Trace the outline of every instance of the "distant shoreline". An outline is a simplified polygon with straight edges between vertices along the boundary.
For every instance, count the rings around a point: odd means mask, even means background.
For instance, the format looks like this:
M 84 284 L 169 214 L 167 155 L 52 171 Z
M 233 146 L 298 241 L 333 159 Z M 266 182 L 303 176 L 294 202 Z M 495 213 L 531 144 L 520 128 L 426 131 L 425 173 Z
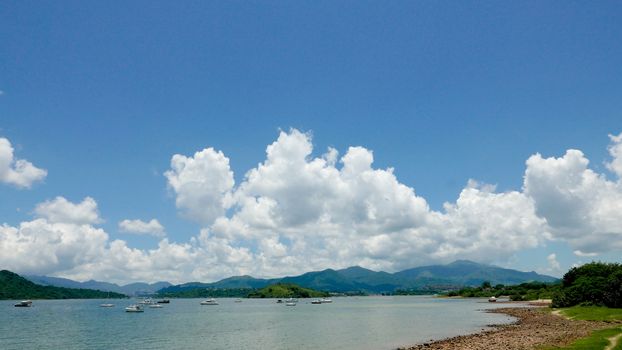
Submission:
M 610 322 L 570 320 L 560 315 L 549 312 L 542 306 L 529 305 L 525 303 L 528 307 L 490 309 L 485 312 L 505 314 L 517 318 L 514 323 L 503 325 L 493 325 L 492 329 L 472 334 L 458 336 L 398 349 L 417 350 L 468 350 L 479 349 L 498 350 L 534 348 L 538 346 L 562 346 L 567 345 L 580 338 L 588 336 L 592 331 L 612 327 Z

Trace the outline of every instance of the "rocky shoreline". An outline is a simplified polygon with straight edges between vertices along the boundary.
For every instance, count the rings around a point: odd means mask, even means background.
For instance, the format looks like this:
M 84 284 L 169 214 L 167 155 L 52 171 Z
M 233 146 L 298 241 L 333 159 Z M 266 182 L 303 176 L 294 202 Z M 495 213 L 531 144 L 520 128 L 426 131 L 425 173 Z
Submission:
M 482 349 L 493 350 L 521 350 L 534 349 L 539 346 L 547 345 L 552 346 L 560 346 L 567 345 L 579 338 L 586 337 L 594 330 L 614 327 L 613 323 L 591 321 L 569 320 L 557 314 L 551 313 L 542 307 L 504 308 L 489 310 L 487 312 L 508 314 L 519 319 L 512 324 L 496 326 L 489 330 L 479 333 L 454 337 L 442 340 L 399 349 L 416 350 L 450 350 L 478 350 Z

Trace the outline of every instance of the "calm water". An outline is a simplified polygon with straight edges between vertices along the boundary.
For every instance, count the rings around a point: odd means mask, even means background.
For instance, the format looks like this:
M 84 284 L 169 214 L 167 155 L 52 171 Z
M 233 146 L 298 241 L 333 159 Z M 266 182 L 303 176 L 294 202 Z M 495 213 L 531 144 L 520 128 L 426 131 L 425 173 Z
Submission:
M 509 322 L 510 318 L 503 315 L 484 313 L 480 309 L 503 306 L 481 302 L 483 300 L 443 299 L 428 297 L 401 296 L 397 297 L 361 297 L 335 298 L 332 304 L 313 305 L 303 299 L 294 307 L 287 307 L 272 300 L 244 299 L 242 303 L 235 303 L 233 299 L 219 299 L 220 306 L 199 306 L 200 299 L 174 299 L 162 309 L 146 309 L 144 313 L 126 313 L 123 308 L 130 304 L 131 300 L 114 300 L 115 308 L 100 308 L 98 304 L 111 301 L 95 300 L 75 300 L 35 301 L 32 308 L 15 308 L 12 301 L 0 301 L 0 349 L 262 349 L 321 349 L 368 350 L 394 349 L 398 347 L 480 330 L 489 324 Z

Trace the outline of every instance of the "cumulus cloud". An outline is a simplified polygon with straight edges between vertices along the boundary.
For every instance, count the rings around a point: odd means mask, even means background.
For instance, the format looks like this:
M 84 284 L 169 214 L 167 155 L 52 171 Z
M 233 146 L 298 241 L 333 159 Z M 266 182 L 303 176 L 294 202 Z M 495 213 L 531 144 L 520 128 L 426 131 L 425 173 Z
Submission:
M 228 202 L 232 211 L 215 219 L 205 230 L 211 238 L 231 247 L 249 247 L 245 254 L 255 263 L 249 269 L 260 275 L 276 275 L 330 267 L 342 267 L 358 265 L 379 269 L 394 270 L 431 262 L 446 262 L 459 258 L 471 258 L 488 262 L 503 258 L 521 249 L 539 246 L 548 236 L 546 221 L 536 215 L 533 200 L 521 192 L 494 193 L 494 186 L 482 185 L 472 182 L 464 189 L 456 203 L 446 203 L 444 212 L 431 211 L 424 198 L 416 195 L 414 189 L 399 182 L 391 169 L 374 169 L 373 164 L 373 152 L 363 147 L 350 147 L 339 160 L 337 150 L 330 149 L 320 157 L 314 157 L 311 136 L 294 129 L 288 132 L 281 132 L 277 140 L 266 148 L 266 160 L 246 173 L 244 180 L 235 188 L 229 188 L 216 202 Z
M 557 259 L 556 253 L 552 253 L 547 256 L 547 258 L 548 266 L 545 272 L 556 275 L 558 275 L 562 272 L 561 266 Z
M 524 193 L 534 199 L 537 214 L 546 219 L 548 227 L 554 239 L 564 240 L 575 250 L 577 255 L 586 256 L 611 251 L 622 250 L 622 185 L 620 181 L 611 181 L 603 174 L 599 174 L 588 168 L 589 161 L 581 151 L 570 149 L 561 157 L 544 158 L 539 154 L 531 156 L 526 163 L 527 167 L 524 180 Z M 613 157 L 610 168 L 615 171 L 622 155 L 617 151 L 619 138 L 615 137 L 609 151 Z
M 35 209 L 35 212 L 38 217 L 43 218 L 52 223 L 67 223 L 79 225 L 92 224 L 100 223 L 102 221 L 99 215 L 96 202 L 92 197 L 87 197 L 81 202 L 76 204 L 69 201 L 63 197 L 59 196 L 52 200 L 46 201 L 37 205 Z
M 118 223 L 119 231 L 126 233 L 139 234 L 143 234 L 152 235 L 156 237 L 165 237 L 165 228 L 160 224 L 158 220 L 152 219 L 147 222 L 138 219 L 132 220 L 126 219 Z
M 173 190 L 176 196 L 176 205 L 183 213 L 187 217 L 204 224 L 211 224 L 215 219 L 223 214 L 226 207 L 226 195 L 230 192 L 234 185 L 233 173 L 229 166 L 229 159 L 223 153 L 212 148 L 207 148 L 189 157 L 177 154 L 171 158 L 171 169 L 165 173 L 169 188 Z
M 30 188 L 35 182 L 42 181 L 47 175 L 47 170 L 35 167 L 33 164 L 26 160 L 14 158 L 14 150 L 9 140 L 5 138 L 0 138 L 0 182 L 12 185 L 19 188 Z
M 279 276 L 317 269 L 346 267 L 351 265 L 393 271 L 426 263 L 441 263 L 459 259 L 471 259 L 483 262 L 503 261 L 522 250 L 542 246 L 551 240 L 565 241 L 579 256 L 590 256 L 604 252 L 622 250 L 622 191 L 618 171 L 620 136 L 611 137 L 609 169 L 619 178 L 612 180 L 590 169 L 588 159 L 579 150 L 569 150 L 559 158 L 536 154 L 527 159 L 522 190 L 499 192 L 494 186 L 470 180 L 454 202 L 445 203 L 442 210 L 431 210 L 425 199 L 397 179 L 392 168 L 374 168 L 374 152 L 361 146 L 349 147 L 342 156 L 333 148 L 315 157 L 311 136 L 296 130 L 279 133 L 278 139 L 267 147 L 265 160 L 247 172 L 241 182 L 235 187 L 228 159 L 222 152 L 207 148 L 191 156 L 175 155 L 165 175 L 181 214 L 204 225 L 199 233 L 186 243 L 175 243 L 163 238 L 155 249 L 144 250 L 130 247 L 123 240 L 112 240 L 97 224 L 101 222 L 95 201 L 88 197 L 79 203 L 72 203 L 61 197 L 39 204 L 35 210 L 36 218 L 13 227 L 6 224 L 0 228 L 0 264 L 21 271 L 49 272 L 77 279 L 95 278 L 118 281 L 167 279 L 176 282 L 195 280 L 208 281 L 232 275 Z M 121 231 L 157 231 L 158 221 L 123 220 L 119 225 Z M 560 267 L 555 253 L 546 257 L 550 272 Z

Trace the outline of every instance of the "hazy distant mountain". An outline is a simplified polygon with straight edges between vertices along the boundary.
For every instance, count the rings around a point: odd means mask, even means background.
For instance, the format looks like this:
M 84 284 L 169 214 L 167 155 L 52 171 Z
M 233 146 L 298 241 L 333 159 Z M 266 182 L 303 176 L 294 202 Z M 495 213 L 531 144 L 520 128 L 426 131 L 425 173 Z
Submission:
M 278 282 L 278 279 L 259 279 L 248 276 L 235 276 L 211 283 L 191 282 L 178 285 L 169 286 L 158 291 L 160 293 L 173 293 L 200 288 L 209 289 L 207 288 L 216 289 L 234 289 L 239 288 L 260 289 L 272 283 Z
M 492 265 L 485 265 L 466 260 L 459 260 L 446 265 L 435 265 L 418 267 L 398 272 L 394 274 L 396 277 L 410 281 L 414 287 L 433 283 L 472 286 L 480 285 L 483 281 L 488 281 L 492 284 L 504 284 L 508 285 L 515 284 L 519 284 L 528 281 L 549 282 L 553 282 L 557 280 L 556 278 L 549 276 L 537 274 L 536 272 L 523 272 L 515 270 L 503 268 Z
M 261 288 L 277 282 L 298 284 L 303 287 L 326 291 L 339 292 L 352 292 L 361 291 L 373 293 L 392 292 L 398 289 L 409 289 L 434 290 L 467 286 L 477 286 L 486 280 L 494 284 L 518 284 L 529 281 L 554 282 L 556 278 L 531 272 L 525 272 L 497 267 L 492 265 L 486 265 L 464 260 L 460 260 L 446 265 L 438 265 L 426 266 L 409 269 L 395 273 L 378 272 L 356 266 L 340 270 L 327 269 L 320 271 L 308 272 L 301 275 L 284 277 L 279 279 L 257 279 L 250 276 L 239 276 L 227 278 L 217 282 L 209 283 L 193 282 L 166 288 L 160 292 L 174 292 L 198 288 L 226 289 L 231 288 Z
M 145 283 L 133 283 L 122 286 L 116 284 L 91 280 L 84 282 L 80 282 L 69 279 L 63 278 L 31 275 L 24 277 L 33 282 L 42 285 L 70 288 L 80 288 L 114 292 L 129 295 L 137 295 L 152 294 L 161 289 L 172 285 L 168 282 L 159 282 L 151 284 Z
M 360 291 L 372 293 L 392 292 L 398 289 L 408 289 L 435 290 L 466 286 L 477 286 L 486 280 L 494 284 L 518 284 L 529 281 L 554 282 L 556 278 L 531 272 L 525 272 L 472 262 L 473 261 L 459 260 L 446 265 L 435 265 L 418 267 L 394 273 L 378 272 L 356 266 L 338 270 L 328 269 L 320 271 L 307 272 L 301 275 L 270 279 L 260 279 L 249 276 L 236 276 L 210 283 L 192 282 L 173 286 L 167 282 L 160 282 L 151 284 L 143 283 L 134 283 L 123 286 L 111 283 L 95 281 L 78 282 L 63 278 L 40 276 L 25 276 L 30 280 L 38 284 L 62 287 L 95 289 L 133 295 L 153 294 L 157 292 L 172 293 L 200 288 L 221 289 L 235 289 L 240 288 L 259 289 L 278 282 L 296 284 L 303 287 L 317 290 L 337 292 L 356 292 Z

